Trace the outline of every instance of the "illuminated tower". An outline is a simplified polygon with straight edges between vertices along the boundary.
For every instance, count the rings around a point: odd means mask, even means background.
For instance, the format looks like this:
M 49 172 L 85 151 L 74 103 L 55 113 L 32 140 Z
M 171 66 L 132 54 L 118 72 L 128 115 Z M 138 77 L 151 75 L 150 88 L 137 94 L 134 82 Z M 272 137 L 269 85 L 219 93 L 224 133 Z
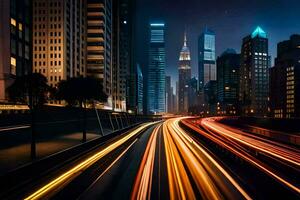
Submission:
M 189 91 L 190 91 L 189 87 L 189 83 L 191 79 L 191 62 L 190 51 L 188 47 L 187 46 L 187 39 L 186 34 L 185 32 L 184 39 L 184 44 L 180 53 L 179 61 L 179 65 L 178 69 L 179 73 L 179 87 L 178 100 L 179 98 L 178 107 L 178 112 L 181 113 L 186 113 L 188 112 L 189 104 Z
M 216 67 L 215 46 L 215 33 L 207 28 L 206 28 L 202 34 L 200 36 L 198 42 L 198 70 L 199 76 L 198 74 L 199 84 L 199 90 L 202 91 L 204 87 L 208 82 L 212 80 L 216 80 L 217 73 L 216 72 Z
M 161 114 L 165 112 L 165 69 L 166 65 L 165 56 L 165 24 L 160 22 L 161 23 L 150 23 L 150 35 L 149 52 L 148 56 L 149 59 L 147 72 L 146 77 L 147 75 L 147 112 L 155 114 Z
M 269 78 L 269 72 L 270 58 L 268 54 L 268 41 L 267 34 L 258 26 L 253 33 L 245 37 L 243 41 L 241 52 L 240 82 L 239 98 L 241 102 L 243 114 L 248 115 L 262 116 L 266 116 L 268 112 Z

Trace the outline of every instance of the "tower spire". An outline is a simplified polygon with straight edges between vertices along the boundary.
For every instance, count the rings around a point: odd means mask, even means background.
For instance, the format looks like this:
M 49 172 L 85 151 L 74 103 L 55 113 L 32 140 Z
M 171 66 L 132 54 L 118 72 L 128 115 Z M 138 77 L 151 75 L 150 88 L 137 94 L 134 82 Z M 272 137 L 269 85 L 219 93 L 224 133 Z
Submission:
M 187 45 L 187 41 L 186 30 L 184 33 L 184 47 L 188 46 Z

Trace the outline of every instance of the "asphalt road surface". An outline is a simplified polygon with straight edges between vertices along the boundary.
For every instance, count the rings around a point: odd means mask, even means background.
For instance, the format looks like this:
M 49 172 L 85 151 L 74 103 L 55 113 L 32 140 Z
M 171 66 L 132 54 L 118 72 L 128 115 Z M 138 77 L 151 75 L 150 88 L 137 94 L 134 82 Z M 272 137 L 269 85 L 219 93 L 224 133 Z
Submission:
M 175 118 L 155 123 L 146 123 L 127 133 L 119 136 L 110 141 L 78 163 L 67 169 L 63 170 L 51 179 L 42 183 L 24 195 L 24 199 L 43 199 L 47 198 L 56 199 L 299 199 L 300 189 L 299 173 L 300 161 L 300 151 L 297 147 L 271 140 L 218 123 L 214 118 L 205 119 L 185 118 Z

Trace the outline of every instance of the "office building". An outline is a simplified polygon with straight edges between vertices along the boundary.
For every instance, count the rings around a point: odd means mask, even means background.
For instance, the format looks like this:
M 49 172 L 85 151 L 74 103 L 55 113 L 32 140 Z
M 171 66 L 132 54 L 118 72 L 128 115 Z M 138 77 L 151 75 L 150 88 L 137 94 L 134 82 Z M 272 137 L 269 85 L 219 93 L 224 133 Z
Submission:
M 19 1 L 13 0 L 1 0 L 0 3 L 0 101 L 3 102 L 8 100 L 7 92 L 7 88 L 11 85 L 16 77 L 25 75 L 31 73 L 32 69 L 32 50 L 31 46 L 32 42 L 32 1 L 30 0 Z
M 86 75 L 92 77 L 96 78 L 101 80 L 103 87 L 104 92 L 108 95 L 108 101 L 105 106 L 109 109 L 113 109 L 112 91 L 113 87 L 112 82 L 113 82 L 112 71 L 112 0 L 86 0 L 87 2 L 86 20 L 87 25 L 86 54 Z
M 191 60 L 190 51 L 188 47 L 187 46 L 187 41 L 186 32 L 184 35 L 184 44 L 181 50 L 179 60 L 178 75 L 179 73 L 179 87 L 178 100 L 179 98 L 178 107 L 178 112 L 181 113 L 188 113 L 189 103 L 190 88 L 191 72 Z
M 148 58 L 149 58 L 148 62 L 147 77 L 147 113 L 157 114 L 161 114 L 165 113 L 165 70 L 166 66 L 165 53 L 165 24 L 162 22 L 151 22 L 150 25 L 150 36 Z
M 275 60 L 275 66 L 270 69 L 270 100 L 271 116 L 277 118 L 300 118 L 300 35 L 292 35 L 289 40 L 278 43 L 277 48 L 277 57 Z
M 199 90 L 203 90 L 203 88 L 208 82 L 212 80 L 216 80 L 217 73 L 216 71 L 215 42 L 215 33 L 207 28 L 205 28 L 204 32 L 201 34 L 198 40 L 198 72 Z
M 194 77 L 190 79 L 189 84 L 190 91 L 189 98 L 189 109 L 190 111 L 190 107 L 196 108 L 199 104 L 199 100 L 198 83 L 198 79 L 195 77 Z
M 142 104 L 144 104 L 143 100 L 144 96 L 143 94 L 144 90 L 143 85 L 144 83 L 142 71 L 139 64 L 138 66 L 137 64 L 136 76 L 135 81 L 136 79 L 136 91 L 136 95 L 135 95 L 137 99 L 135 100 L 137 108 L 137 114 L 142 114 L 144 113 L 143 109 L 144 105 Z
M 113 50 L 113 74 L 112 72 L 113 82 L 112 86 L 113 88 L 112 93 L 113 109 L 116 111 L 124 111 L 128 110 L 136 112 L 136 103 L 137 96 L 136 91 L 137 89 L 135 84 L 137 75 L 136 66 L 134 59 L 134 39 L 135 17 L 135 0 L 113 0 L 113 13 L 112 17 L 113 23 L 113 32 L 112 36 Z
M 219 105 L 217 101 L 217 81 L 213 80 L 212 80 L 205 84 L 204 89 L 204 99 L 205 103 L 202 108 L 205 113 L 203 114 L 209 115 L 213 115 L 217 114 L 217 106 L 219 106 Z
M 173 112 L 173 106 L 174 108 L 173 101 L 173 88 L 171 86 L 171 76 L 166 76 L 166 82 L 165 80 L 166 86 L 165 85 L 166 97 L 166 101 L 165 99 L 166 105 L 166 112 L 171 113 Z
M 242 109 L 242 114 L 247 115 L 261 116 L 262 117 L 268 115 L 268 107 L 269 85 L 269 72 L 270 58 L 268 52 L 268 41 L 267 34 L 258 26 L 251 35 L 244 37 L 241 52 L 240 84 L 239 99 L 241 103 Z
M 49 85 L 56 86 L 58 82 L 72 77 L 85 76 L 86 57 L 85 38 L 86 34 L 85 5 L 86 5 L 84 0 L 78 0 L 74 1 L 66 0 L 59 1 L 49 0 L 33 0 L 33 70 L 42 74 L 47 78 Z
M 232 49 L 227 49 L 221 56 L 217 58 L 217 78 L 218 92 L 217 96 L 219 104 L 218 114 L 230 114 L 232 115 L 237 113 L 238 100 L 239 96 L 239 76 L 240 58 L 240 54 L 238 54 Z

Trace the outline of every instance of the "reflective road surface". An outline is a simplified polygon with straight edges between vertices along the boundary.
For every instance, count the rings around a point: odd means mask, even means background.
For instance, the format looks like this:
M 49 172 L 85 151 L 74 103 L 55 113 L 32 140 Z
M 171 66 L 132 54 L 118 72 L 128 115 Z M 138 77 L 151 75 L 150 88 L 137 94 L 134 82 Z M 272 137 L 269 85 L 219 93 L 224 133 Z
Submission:
M 151 199 L 300 199 L 300 151 L 298 147 L 286 144 L 239 129 L 219 123 L 217 118 L 204 118 L 204 119 L 181 117 L 158 122 L 145 123 L 128 132 L 109 141 L 70 167 L 62 169 L 57 173 L 33 186 L 21 196 L 25 199 Z

